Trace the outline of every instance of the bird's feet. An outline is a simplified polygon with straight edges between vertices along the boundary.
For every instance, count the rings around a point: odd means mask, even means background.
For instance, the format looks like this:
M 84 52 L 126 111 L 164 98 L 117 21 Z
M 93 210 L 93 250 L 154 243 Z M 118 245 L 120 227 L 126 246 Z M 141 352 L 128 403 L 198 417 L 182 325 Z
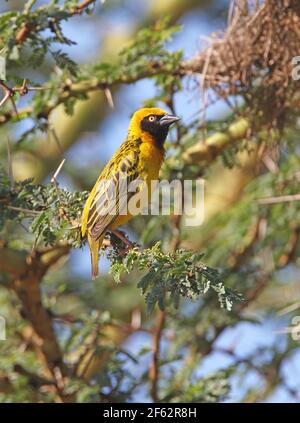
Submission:
M 130 241 L 127 237 L 123 231 L 117 230 L 111 230 L 111 233 L 114 235 L 125 244 L 125 251 L 124 249 L 125 254 L 130 250 L 135 247 L 135 244 Z

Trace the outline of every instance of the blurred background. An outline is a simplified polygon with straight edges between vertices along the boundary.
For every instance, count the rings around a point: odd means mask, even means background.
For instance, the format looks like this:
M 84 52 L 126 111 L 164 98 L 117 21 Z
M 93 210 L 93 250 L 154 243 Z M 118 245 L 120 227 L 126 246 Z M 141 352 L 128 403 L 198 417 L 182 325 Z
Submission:
M 210 297 L 194 301 L 184 300 L 177 311 L 172 308 L 168 313 L 161 345 L 160 389 L 161 397 L 171 401 L 184 399 L 175 393 L 179 381 L 196 386 L 201 390 L 201 379 L 215 375 L 209 382 L 217 393 L 216 400 L 231 402 L 298 402 L 300 385 L 300 355 L 299 340 L 293 340 L 291 334 L 292 318 L 300 312 L 299 263 L 299 242 L 297 237 L 290 263 L 280 267 L 273 263 L 284 254 L 293 229 L 298 234 L 299 206 L 287 204 L 269 216 L 258 216 L 250 204 L 253 199 L 272 195 L 267 168 L 258 173 L 252 151 L 231 149 L 229 154 L 201 167 L 201 175 L 205 180 L 205 218 L 202 226 L 190 228 L 181 227 L 180 246 L 205 253 L 205 262 L 219 269 L 228 269 L 228 284 L 241 293 L 256 291 L 259 265 L 268 276 L 254 299 L 242 309 L 231 312 L 221 310 Z M 123 276 L 121 284 L 116 284 L 109 273 L 110 261 L 103 256 L 100 263 L 101 277 L 93 283 L 90 277 L 90 256 L 86 245 L 61 258 L 44 276 L 41 288 L 44 307 L 50 311 L 55 333 L 65 355 L 64 362 L 71 363 L 80 356 L 78 349 L 94 336 L 94 327 L 99 324 L 101 328 L 93 340 L 92 361 L 99 355 L 102 361 L 89 370 L 89 382 L 72 381 L 80 387 L 76 402 L 91 402 L 99 399 L 98 394 L 122 401 L 152 402 L 149 387 L 148 370 L 151 366 L 153 343 L 152 328 L 157 317 L 145 314 L 144 300 L 136 286 L 136 272 Z M 71 192 L 90 190 L 102 168 L 125 138 L 129 120 L 133 112 L 158 95 L 159 89 L 154 79 L 147 78 L 130 85 L 115 86 L 111 92 L 114 104 L 111 108 L 103 91 L 92 91 L 87 101 L 77 101 L 72 117 L 60 105 L 50 114 L 50 130 L 46 133 L 38 132 L 20 142 L 24 134 L 36 125 L 35 119 L 28 118 L 1 126 L 1 165 L 7 169 L 7 135 L 13 147 L 12 163 L 15 180 L 34 178 L 34 182 L 47 184 L 63 158 L 67 160 L 58 177 L 59 186 Z M 81 14 L 61 23 L 63 34 L 77 44 L 60 46 L 81 68 L 102 61 L 113 62 L 139 29 L 150 25 L 165 16 L 170 16 L 172 23 L 179 23 L 181 28 L 167 45 L 168 51 L 183 50 L 183 59 L 190 59 L 206 48 L 208 35 L 226 30 L 230 1 L 180 0 L 122 0 L 97 1 L 92 14 Z M 2 402 L 21 401 L 54 401 L 55 395 L 49 390 L 44 391 L 30 382 L 30 373 L 43 374 L 42 367 L 36 361 L 36 352 L 24 334 L 30 330 L 19 312 L 19 301 L 7 285 L 9 278 L 5 271 L 0 278 L 0 314 L 6 318 L 6 341 L 0 341 L 1 374 L 0 397 Z M 244 107 L 245 101 L 239 94 L 233 99 L 218 98 L 208 89 L 204 94 L 199 82 L 186 78 L 173 97 L 176 114 L 182 117 L 182 126 L 194 133 L 195 121 L 201 140 L 226 127 L 235 119 L 232 103 L 236 109 Z M 147 247 L 161 239 L 166 251 L 174 232 L 165 216 L 154 218 L 144 216 L 136 219 L 125 228 L 129 238 Z M 26 230 L 26 218 L 22 226 L 7 221 L 0 235 L 11 248 L 30 251 L 35 238 Z M 45 84 L 53 73 L 59 72 L 50 56 L 36 69 L 18 67 L 9 71 L 38 85 Z M 284 154 L 279 165 L 291 169 L 288 164 L 292 153 L 294 159 L 292 171 L 296 172 L 300 161 L 285 141 L 297 139 L 299 129 L 295 126 L 280 141 Z M 21 1 L 1 2 L 0 12 L 22 10 L 25 2 Z M 243 263 L 233 264 L 235 249 L 249 248 L 249 252 Z M 167 158 L 173 156 L 178 135 L 174 129 L 169 137 Z M 248 246 L 256 216 L 259 220 L 257 240 Z M 29 104 L 34 92 L 18 99 L 18 110 Z M 281 226 L 273 228 L 272 223 L 280 220 Z M 167 108 L 159 98 L 156 105 Z M 36 1 L 35 8 L 48 2 Z M 213 401 L 213 394 L 206 400 Z

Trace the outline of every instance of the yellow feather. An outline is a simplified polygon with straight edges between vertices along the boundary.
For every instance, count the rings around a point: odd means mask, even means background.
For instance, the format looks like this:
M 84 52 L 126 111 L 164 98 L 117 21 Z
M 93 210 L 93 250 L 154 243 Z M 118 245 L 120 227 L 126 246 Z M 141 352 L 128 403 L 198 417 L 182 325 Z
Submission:
M 119 148 L 105 167 L 98 178 L 86 202 L 82 215 L 82 224 L 81 231 L 83 238 L 86 234 L 91 253 L 92 275 L 94 280 L 98 275 L 98 268 L 99 250 L 103 242 L 106 230 L 113 230 L 130 220 L 132 216 L 130 214 L 117 216 L 103 216 L 99 214 L 98 209 L 99 199 L 105 196 L 106 192 L 105 186 L 100 185 L 105 180 L 112 180 L 118 173 L 123 164 L 126 168 L 129 178 L 142 178 L 147 184 L 149 190 L 152 180 L 157 180 L 164 157 L 164 149 L 162 145 L 158 145 L 154 137 L 148 132 L 142 129 L 141 123 L 144 118 L 150 115 L 164 116 L 167 113 L 158 108 L 143 108 L 134 113 L 129 126 L 127 139 Z
M 99 240 L 94 241 L 88 233 L 88 241 L 90 249 L 91 257 L 92 278 L 94 280 L 95 280 L 99 273 L 98 269 L 99 255 L 99 251 L 102 245 L 104 237 L 104 233 L 99 239 Z

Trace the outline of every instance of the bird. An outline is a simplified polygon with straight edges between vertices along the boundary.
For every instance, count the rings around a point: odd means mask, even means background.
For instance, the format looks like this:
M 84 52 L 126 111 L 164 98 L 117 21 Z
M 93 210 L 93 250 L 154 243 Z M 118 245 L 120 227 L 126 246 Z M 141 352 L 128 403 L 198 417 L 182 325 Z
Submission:
M 133 217 L 126 208 L 130 199 L 137 195 L 139 190 L 143 189 L 141 183 L 144 183 L 148 190 L 149 199 L 151 199 L 151 181 L 158 180 L 159 172 L 164 160 L 165 152 L 164 143 L 167 137 L 170 126 L 181 118 L 158 108 L 141 108 L 134 113 L 131 118 L 126 139 L 120 146 L 106 165 L 100 174 L 86 201 L 82 214 L 81 231 L 82 237 L 87 236 L 91 257 L 92 279 L 96 279 L 99 273 L 98 269 L 99 251 L 107 231 L 116 231 L 118 227 L 126 223 Z M 128 191 L 128 185 L 136 184 L 136 191 Z M 115 233 L 125 241 L 125 237 L 120 236 L 120 232 Z

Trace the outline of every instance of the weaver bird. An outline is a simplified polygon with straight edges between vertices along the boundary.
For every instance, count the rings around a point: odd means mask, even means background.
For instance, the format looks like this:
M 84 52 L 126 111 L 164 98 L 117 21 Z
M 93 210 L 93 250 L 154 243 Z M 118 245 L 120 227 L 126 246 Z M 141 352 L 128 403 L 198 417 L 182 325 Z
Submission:
M 176 116 L 172 116 L 159 108 L 143 108 L 135 112 L 130 122 L 127 137 L 104 168 L 90 193 L 85 205 L 82 216 L 82 236 L 87 236 L 91 254 L 92 276 L 94 280 L 98 275 L 98 267 L 99 253 L 106 231 L 113 231 L 131 219 L 132 215 L 127 209 L 128 203 L 134 196 L 139 195 L 143 182 L 148 191 L 147 197 L 151 200 L 152 182 L 157 180 L 164 157 L 165 152 L 164 145 L 170 125 L 180 119 Z M 135 192 L 129 191 L 128 186 L 136 185 Z

